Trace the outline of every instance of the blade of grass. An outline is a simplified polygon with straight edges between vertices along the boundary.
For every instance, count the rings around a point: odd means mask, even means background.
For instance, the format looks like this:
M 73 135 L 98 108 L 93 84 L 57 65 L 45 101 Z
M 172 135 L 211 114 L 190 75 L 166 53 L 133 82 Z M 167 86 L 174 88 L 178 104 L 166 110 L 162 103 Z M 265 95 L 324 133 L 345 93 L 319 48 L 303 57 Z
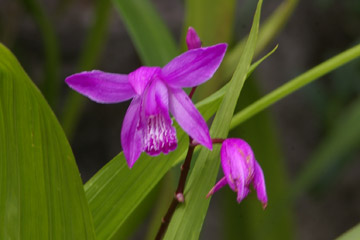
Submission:
M 360 224 L 359 224 L 355 226 L 337 238 L 335 239 L 338 240 L 355 240 L 360 238 Z
M 160 228 L 161 222 L 162 217 L 166 214 L 169 204 L 170 205 L 174 195 L 174 189 L 176 189 L 176 182 L 175 175 L 176 175 L 175 171 L 178 171 L 178 168 L 172 168 L 165 176 L 161 182 L 160 184 L 161 188 L 161 192 L 159 193 L 158 198 L 156 203 L 153 207 L 154 211 L 152 215 L 145 239 L 148 240 L 152 240 L 156 237 L 158 229 Z M 177 179 L 179 176 L 176 177 Z
M 335 69 L 359 57 L 360 55 L 360 44 L 359 44 L 341 53 L 318 65 L 313 68 L 289 81 L 289 82 L 276 89 L 260 99 L 255 102 L 236 114 L 234 116 L 231 123 L 231 127 L 235 127 L 271 105 L 276 102 L 287 96 L 295 91 L 317 79 Z
M 213 146 L 213 152 L 203 148 L 200 152 L 190 176 L 184 191 L 185 203 L 179 206 L 175 212 L 172 218 L 164 239 L 198 239 L 200 234 L 201 230 L 207 211 L 210 200 L 204 197 L 214 184 L 217 176 L 219 166 L 218 155 L 220 150 L 219 146 Z M 246 78 L 256 46 L 262 1 L 259 0 L 253 23 L 245 49 L 238 63 L 238 66 L 231 80 L 225 96 L 214 119 L 210 132 L 211 136 L 217 138 L 225 138 L 228 133 L 232 116 L 239 96 Z
M 239 137 L 246 140 L 251 146 L 255 154 L 255 156 L 262 168 L 265 176 L 268 199 L 268 205 L 265 211 L 262 208 L 254 193 L 249 194 L 248 198 L 239 205 L 236 201 L 236 194 L 231 191 L 226 191 L 225 198 L 222 205 L 226 214 L 223 223 L 226 239 L 236 239 L 241 232 L 241 238 L 246 239 L 258 240 L 267 239 L 294 239 L 292 206 L 283 204 L 278 208 L 279 199 L 283 198 L 284 194 L 289 188 L 289 180 L 286 173 L 281 146 L 278 139 L 276 126 L 268 111 L 264 110 L 249 121 L 242 124 L 230 132 L 230 137 Z M 256 85 L 255 79 L 250 79 L 244 87 L 241 96 L 238 101 L 237 109 L 241 109 L 245 106 L 257 99 L 260 93 Z M 218 194 L 222 195 L 224 190 Z

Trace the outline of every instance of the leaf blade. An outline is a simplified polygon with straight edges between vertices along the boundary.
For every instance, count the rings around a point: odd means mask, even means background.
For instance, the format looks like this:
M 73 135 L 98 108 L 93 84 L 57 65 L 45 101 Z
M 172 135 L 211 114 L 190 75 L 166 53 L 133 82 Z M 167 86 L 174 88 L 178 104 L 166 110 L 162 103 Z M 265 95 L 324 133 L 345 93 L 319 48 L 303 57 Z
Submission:
M 0 194 L 0 239 L 50 239 L 95 239 L 95 235 L 91 216 L 86 201 L 82 184 L 71 149 L 61 128 L 54 114 L 39 91 L 31 81 L 13 55 L 4 46 L 0 44 L 0 137 L 1 141 L 0 148 L 0 167 L 2 172 Z
M 335 69 L 359 57 L 360 57 L 360 44 L 359 44 L 339 54 L 316 66 L 302 74 L 294 78 L 285 84 L 276 89 L 255 102 L 233 116 L 231 126 L 234 127 L 245 121 L 250 118 L 254 115 L 285 97 L 304 86 L 308 84 Z
M 219 167 L 218 154 L 220 149 L 219 146 L 215 146 L 212 152 L 205 149 L 201 150 L 185 188 L 185 204 L 180 205 L 176 210 L 173 216 L 166 233 L 164 239 L 198 239 L 200 234 L 201 228 L 206 215 L 207 210 L 210 200 L 205 198 L 207 193 L 215 182 Z M 260 18 L 260 13 L 262 1 L 260 0 L 255 14 L 252 28 L 244 51 L 241 57 L 236 70 L 231 80 L 225 96 L 216 115 L 210 131 L 211 136 L 217 138 L 226 138 L 229 130 L 231 120 L 236 104 L 238 98 L 247 75 L 255 49 L 257 40 L 257 36 Z

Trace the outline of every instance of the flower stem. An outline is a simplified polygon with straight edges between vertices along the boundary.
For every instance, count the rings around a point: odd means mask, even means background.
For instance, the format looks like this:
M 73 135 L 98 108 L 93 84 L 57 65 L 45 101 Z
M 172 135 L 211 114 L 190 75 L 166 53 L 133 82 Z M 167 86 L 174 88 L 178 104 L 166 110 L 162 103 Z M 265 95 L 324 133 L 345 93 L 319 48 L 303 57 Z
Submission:
M 190 167 L 192 156 L 195 148 L 196 147 L 191 145 L 192 141 L 192 139 L 193 138 L 189 137 L 189 145 L 188 152 L 183 165 L 181 167 L 181 173 L 179 183 L 177 189 L 175 193 L 175 197 L 177 198 L 178 202 L 184 202 L 184 198 L 183 193 L 186 181 Z
M 225 140 L 226 139 L 218 138 L 214 138 L 212 139 L 211 139 L 213 144 L 222 144 Z
M 163 236 L 168 226 L 177 206 L 179 203 L 183 203 L 185 201 L 183 193 L 186 181 L 190 167 L 193 153 L 196 146 L 192 145 L 192 139 L 193 138 L 189 137 L 189 145 L 187 155 L 185 159 L 184 163 L 181 167 L 181 173 L 177 189 L 174 195 L 174 198 L 169 207 L 167 212 L 164 217 L 163 216 L 162 222 L 155 239 L 158 240 L 162 239 Z
M 194 86 L 189 94 L 189 98 L 192 99 L 193 96 L 197 87 L 196 85 L 195 88 Z

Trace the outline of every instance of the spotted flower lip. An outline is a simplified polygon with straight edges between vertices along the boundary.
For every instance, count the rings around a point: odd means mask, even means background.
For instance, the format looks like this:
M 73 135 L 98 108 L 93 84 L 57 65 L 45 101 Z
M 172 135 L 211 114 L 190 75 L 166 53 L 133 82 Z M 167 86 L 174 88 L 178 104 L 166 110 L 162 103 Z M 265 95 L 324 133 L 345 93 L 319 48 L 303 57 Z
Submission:
M 257 193 L 257 197 L 265 209 L 268 202 L 264 177 L 262 169 L 256 160 L 253 152 L 248 143 L 241 139 L 233 138 L 229 138 L 224 141 L 222 145 L 220 154 L 221 156 L 221 163 L 223 170 L 225 176 L 211 189 L 207 196 L 208 197 L 212 195 L 221 188 L 227 184 L 233 191 L 237 192 L 237 202 L 239 203 L 247 196 L 250 191 L 250 185 L 252 184 Z
M 205 82 L 211 78 L 221 63 L 227 48 L 227 44 L 223 43 L 207 47 L 201 47 L 196 43 L 197 33 L 192 29 L 187 39 L 195 39 L 195 43 L 190 50 L 176 57 L 163 67 L 155 67 L 143 66 L 128 74 L 108 73 L 96 70 L 74 74 L 66 78 L 65 82 L 76 91 L 99 103 L 116 103 L 132 99 L 124 119 L 121 132 L 121 140 L 123 151 L 129 167 L 131 168 L 139 157 L 142 151 L 152 156 L 173 151 L 177 146 L 176 130 L 173 126 L 169 111 L 181 127 L 196 141 L 211 150 L 212 144 L 207 124 L 188 96 L 181 88 L 195 87 Z

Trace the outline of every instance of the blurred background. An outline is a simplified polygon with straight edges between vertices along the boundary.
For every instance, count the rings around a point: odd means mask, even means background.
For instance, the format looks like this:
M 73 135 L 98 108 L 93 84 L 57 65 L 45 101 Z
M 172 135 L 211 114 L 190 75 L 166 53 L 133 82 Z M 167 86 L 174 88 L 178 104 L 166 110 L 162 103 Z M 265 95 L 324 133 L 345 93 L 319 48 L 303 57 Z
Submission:
M 226 188 L 213 197 L 200 239 L 333 239 L 360 222 L 360 136 L 360 119 L 354 118 L 359 111 L 360 87 L 360 61 L 356 60 L 327 75 L 278 102 L 267 111 L 256 116 L 232 131 L 230 135 L 244 138 L 253 146 L 257 159 L 263 167 L 269 194 L 269 208 L 264 213 L 253 194 L 238 206 L 235 200 L 235 194 Z M 83 70 L 98 69 L 109 72 L 128 73 L 140 66 L 142 62 L 133 44 L 123 20 L 110 0 L 0 0 L 0 41 L 14 53 L 30 77 L 39 87 L 49 102 L 68 136 L 84 182 L 121 151 L 120 132 L 122 121 L 128 104 L 102 105 L 80 98 L 65 85 L 64 80 L 66 76 Z M 258 54 L 257 59 L 279 44 L 277 51 L 261 65 L 246 83 L 239 100 L 238 110 L 300 74 L 333 56 L 360 42 L 360 0 L 310 0 L 294 1 L 264 0 L 262 18 L 266 19 L 284 2 L 292 3 L 292 9 L 289 13 L 289 17 L 263 51 Z M 183 50 L 184 43 L 184 31 L 191 22 L 188 12 L 189 1 L 173 0 L 153 0 L 152 3 Z M 230 23 L 220 35 L 233 47 L 248 34 L 257 1 L 251 0 L 239 0 L 234 2 L 228 14 Z M 200 100 L 215 91 L 229 79 L 220 74 L 211 81 L 219 81 L 197 89 L 195 99 Z M 154 215 L 151 207 L 145 210 L 147 217 L 132 234 L 131 230 L 127 236 L 131 239 L 144 239 Z M 174 187 L 160 183 L 156 193 L 167 192 L 170 200 Z M 174 168 L 174 173 L 166 178 L 176 186 L 178 168 Z M 204 45 L 214 44 L 215 39 L 206 40 L 206 34 L 200 34 Z M 51 85 L 46 79 L 55 79 Z M 257 218 L 266 213 L 269 217 Z

